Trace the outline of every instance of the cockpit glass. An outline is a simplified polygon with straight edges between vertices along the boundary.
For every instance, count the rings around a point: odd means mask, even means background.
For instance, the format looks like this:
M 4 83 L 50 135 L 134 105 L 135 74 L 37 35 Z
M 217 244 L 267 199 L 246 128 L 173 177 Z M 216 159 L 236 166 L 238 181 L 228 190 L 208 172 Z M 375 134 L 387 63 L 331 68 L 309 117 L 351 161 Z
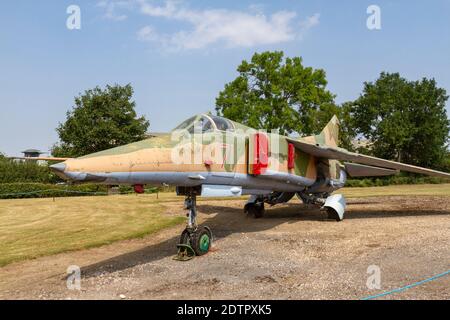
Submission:
M 202 131 L 203 133 L 208 132 L 213 130 L 213 126 L 210 120 L 206 118 L 202 117 Z
M 195 131 L 203 133 L 208 132 L 213 130 L 213 127 L 210 120 L 207 118 L 203 116 L 201 116 L 201 117 L 194 120 L 191 126 L 187 129 L 190 134 L 193 134 Z
M 203 116 L 194 116 L 185 121 L 175 128 L 173 131 L 180 130 L 186 130 L 190 133 L 193 134 L 197 126 L 202 133 L 208 132 L 213 130 L 214 128 L 211 122 L 207 117 Z
M 196 118 L 196 116 L 194 116 L 184 121 L 174 129 L 173 130 L 173 131 L 186 129 L 191 125 L 192 125 Z
M 221 117 L 215 116 L 211 116 L 218 130 L 224 131 L 229 130 L 234 130 L 234 127 L 232 123 L 227 119 Z

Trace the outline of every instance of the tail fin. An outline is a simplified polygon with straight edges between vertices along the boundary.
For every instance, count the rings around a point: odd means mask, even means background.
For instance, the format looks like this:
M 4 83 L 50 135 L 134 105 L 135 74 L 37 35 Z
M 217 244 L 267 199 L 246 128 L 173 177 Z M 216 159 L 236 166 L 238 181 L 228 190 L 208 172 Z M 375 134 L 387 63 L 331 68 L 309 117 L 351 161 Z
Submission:
M 335 115 L 324 128 L 320 134 L 316 136 L 316 140 L 320 143 L 329 146 L 337 147 L 339 142 L 339 126 L 340 124 L 338 119 L 336 115 Z

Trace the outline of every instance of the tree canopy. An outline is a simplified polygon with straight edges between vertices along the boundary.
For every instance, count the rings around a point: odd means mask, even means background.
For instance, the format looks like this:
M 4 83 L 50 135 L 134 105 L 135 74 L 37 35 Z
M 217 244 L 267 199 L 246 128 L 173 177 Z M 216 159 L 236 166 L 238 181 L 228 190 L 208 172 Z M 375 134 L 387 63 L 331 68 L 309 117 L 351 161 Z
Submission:
M 279 129 L 281 134 L 296 132 L 300 134 L 311 134 L 320 132 L 333 115 L 339 111 L 334 102 L 334 95 L 326 89 L 327 84 L 325 70 L 303 66 L 301 57 L 285 58 L 283 52 L 264 52 L 254 54 L 250 62 L 244 60 L 237 68 L 239 75 L 236 79 L 227 84 L 216 100 L 216 110 L 218 114 L 233 120 L 258 129 Z
M 408 81 L 397 73 L 381 73 L 380 77 L 374 82 L 366 82 L 362 93 L 358 99 L 346 105 L 351 124 L 357 134 L 362 135 L 373 143 L 369 151 L 376 156 L 422 166 L 440 168 L 447 156 L 447 145 L 449 137 L 450 122 L 447 117 L 445 106 L 448 97 L 445 90 L 438 87 L 435 80 L 423 78 L 419 81 Z
M 61 141 L 53 147 L 52 153 L 54 156 L 67 157 L 76 157 L 96 152 L 145 139 L 145 134 L 149 126 L 149 122 L 142 116 L 138 118 L 135 109 L 135 102 L 131 100 L 133 95 L 133 87 L 129 84 L 125 86 L 114 85 L 114 86 L 107 85 L 105 89 L 98 87 L 86 91 L 75 99 L 75 105 L 71 110 L 67 112 L 67 118 L 65 123 L 61 123 L 57 129 Z

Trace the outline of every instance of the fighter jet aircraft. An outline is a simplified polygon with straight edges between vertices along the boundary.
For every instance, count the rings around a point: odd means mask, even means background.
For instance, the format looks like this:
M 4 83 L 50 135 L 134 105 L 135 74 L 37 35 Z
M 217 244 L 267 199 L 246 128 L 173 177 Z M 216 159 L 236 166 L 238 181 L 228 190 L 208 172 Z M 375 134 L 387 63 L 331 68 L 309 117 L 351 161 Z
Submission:
M 319 135 L 297 138 L 259 131 L 227 119 L 209 114 L 201 114 L 186 120 L 170 133 L 156 136 L 142 141 L 73 159 L 52 165 L 51 169 L 61 177 L 74 182 L 86 182 L 110 185 L 132 185 L 137 193 L 143 193 L 145 185 L 175 185 L 177 194 L 185 196 L 185 207 L 188 211 L 187 225 L 180 237 L 178 258 L 182 260 L 207 253 L 212 243 L 212 233 L 208 227 L 197 225 L 196 197 L 238 197 L 242 195 L 251 195 L 244 207 L 245 212 L 257 218 L 263 217 L 265 204 L 272 205 L 288 202 L 294 195 L 307 204 L 313 204 L 327 211 L 329 217 L 338 221 L 343 220 L 346 202 L 342 195 L 333 193 L 345 185 L 347 177 L 383 176 L 396 174 L 399 170 L 446 178 L 450 178 L 450 174 L 351 152 L 338 147 L 339 121 L 334 116 Z

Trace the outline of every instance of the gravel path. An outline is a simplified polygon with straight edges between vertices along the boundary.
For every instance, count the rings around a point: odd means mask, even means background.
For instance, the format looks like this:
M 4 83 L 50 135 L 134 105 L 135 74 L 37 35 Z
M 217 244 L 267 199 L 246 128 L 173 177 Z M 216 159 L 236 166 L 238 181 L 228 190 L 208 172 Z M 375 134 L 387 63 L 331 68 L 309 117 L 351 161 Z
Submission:
M 264 219 L 253 219 L 243 214 L 241 200 L 199 202 L 200 221 L 212 228 L 216 239 L 211 253 L 187 262 L 180 262 L 172 260 L 181 227 L 172 228 L 142 239 L 124 241 L 99 248 L 61 254 L 13 264 L 0 269 L 0 299 L 28 298 L 33 299 L 279 299 L 357 299 L 420 281 L 450 269 L 450 197 L 436 197 L 393 196 L 385 197 L 352 198 L 348 202 L 346 220 L 339 222 L 325 220 L 323 212 L 301 205 L 297 199 L 286 205 L 269 208 Z M 385 298 L 390 299 L 450 299 L 450 275 Z M 66 286 L 66 270 L 69 265 L 81 266 L 81 290 L 68 290 Z M 367 270 L 373 264 L 381 269 L 381 289 L 368 290 L 366 283 L 369 276 Z M 183 210 L 180 203 L 167 203 L 167 214 Z

